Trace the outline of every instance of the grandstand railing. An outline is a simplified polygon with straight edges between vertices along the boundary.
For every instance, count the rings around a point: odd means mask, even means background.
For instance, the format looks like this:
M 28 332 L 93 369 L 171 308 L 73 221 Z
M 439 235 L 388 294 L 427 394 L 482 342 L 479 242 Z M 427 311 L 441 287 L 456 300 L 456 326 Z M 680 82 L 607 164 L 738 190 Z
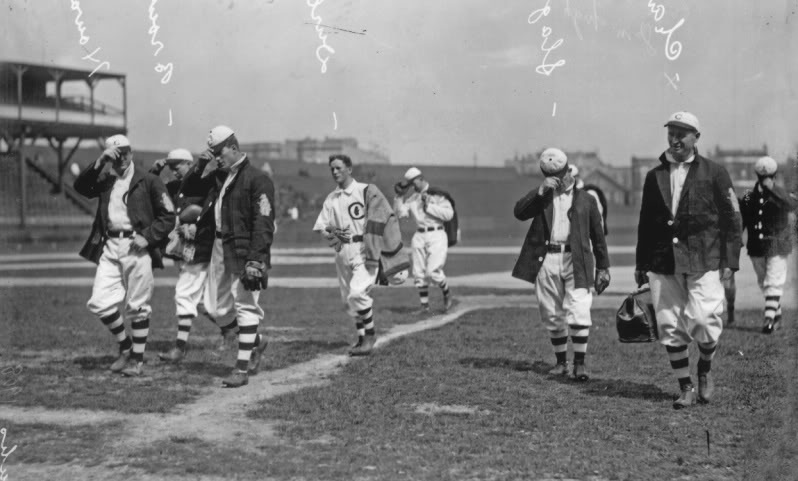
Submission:
M 60 186 L 64 194 L 74 205 L 87 214 L 92 215 L 95 210 L 94 204 L 80 194 L 70 185 L 65 184 Z M 35 172 L 54 187 L 58 187 L 58 180 L 57 176 L 36 163 L 29 158 L 26 158 L 26 164 Z

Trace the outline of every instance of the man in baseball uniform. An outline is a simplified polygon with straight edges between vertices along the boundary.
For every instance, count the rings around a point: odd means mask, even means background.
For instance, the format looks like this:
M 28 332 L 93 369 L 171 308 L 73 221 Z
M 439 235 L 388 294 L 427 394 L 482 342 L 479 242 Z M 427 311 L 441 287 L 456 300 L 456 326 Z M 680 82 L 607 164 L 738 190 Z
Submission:
M 395 187 L 397 195 L 394 201 L 394 209 L 399 218 L 411 217 L 418 227 L 412 239 L 412 268 L 414 283 L 418 291 L 421 305 L 420 313 L 429 313 L 429 288 L 430 282 L 440 287 L 443 295 L 445 312 L 452 306 L 452 297 L 443 268 L 446 261 L 448 249 L 448 238 L 443 223 L 452 219 L 455 211 L 448 199 L 437 189 L 431 188 L 418 168 L 412 167 L 404 174 L 404 181 Z
M 376 281 L 378 270 L 378 264 L 367 263 L 364 239 L 366 220 L 366 206 L 365 191 L 367 187 L 376 188 L 356 181 L 352 176 L 352 161 L 347 155 L 335 155 L 328 157 L 332 177 L 338 187 L 328 195 L 312 229 L 320 234 L 335 251 L 335 262 L 342 301 L 348 314 L 355 319 L 358 341 L 349 349 L 349 354 L 353 356 L 369 355 L 373 349 L 376 339 L 372 308 L 373 300 L 369 294 Z
M 267 287 L 270 252 L 275 228 L 274 219 L 274 186 L 268 176 L 251 164 L 246 154 L 241 151 L 234 131 L 225 125 L 212 128 L 207 142 L 209 149 L 200 154 L 198 164 L 189 174 L 184 183 L 184 192 L 210 192 L 205 200 L 200 218 L 213 209 L 215 235 L 208 271 L 208 281 L 204 303 L 209 313 L 218 320 L 229 319 L 228 315 L 234 315 L 238 330 L 238 353 L 236 365 L 231 374 L 222 381 L 224 387 L 235 388 L 248 384 L 248 375 L 257 373 L 267 343 L 265 338 L 256 332 L 265 313 L 258 303 L 260 291 Z M 201 177 L 207 165 L 213 159 L 217 160 L 218 168 L 213 175 Z
M 722 280 L 728 279 L 738 268 L 741 245 L 741 219 L 739 206 L 729 174 L 724 167 L 698 154 L 695 146 L 700 136 L 700 126 L 696 116 L 688 112 L 675 112 L 666 122 L 668 149 L 659 157 L 660 165 L 649 171 L 645 179 L 638 228 L 635 279 L 639 286 L 649 282 L 657 321 L 660 341 L 666 347 L 671 366 L 679 382 L 681 394 L 673 403 L 675 410 L 694 405 L 697 401 L 709 402 L 715 390 L 711 374 L 712 362 L 722 330 L 724 291 Z M 698 389 L 697 394 L 690 374 L 688 346 L 693 341 L 697 342 L 700 353 L 697 369 Z
M 165 167 L 169 169 L 174 179 L 166 184 L 167 189 L 172 197 L 178 217 L 177 225 L 171 236 L 180 236 L 179 251 L 175 255 L 179 269 L 178 279 L 175 288 L 175 301 L 177 321 L 177 337 L 175 346 L 167 352 L 159 353 L 159 359 L 170 362 L 178 362 L 185 357 L 187 340 L 206 287 L 209 261 L 214 240 L 213 214 L 211 209 L 204 217 L 197 216 L 193 219 L 181 220 L 183 210 L 190 206 L 201 206 L 208 194 L 210 187 L 204 192 L 187 192 L 182 189 L 183 180 L 194 166 L 193 156 L 187 149 L 180 148 L 170 151 L 165 159 L 158 159 L 150 171 L 158 176 Z M 223 338 L 234 336 L 235 322 L 231 325 L 221 328 Z M 214 323 L 216 322 L 206 311 L 206 316 Z
M 758 179 L 753 189 L 746 192 L 740 202 L 744 230 L 748 230 L 747 250 L 756 274 L 759 286 L 765 298 L 763 333 L 768 334 L 779 328 L 782 316 L 780 302 L 787 276 L 787 258 L 792 250 L 792 241 L 788 215 L 796 209 L 796 200 L 782 187 L 775 183 L 778 166 L 776 161 L 770 157 L 761 157 L 755 164 L 754 169 Z
M 114 135 L 106 140 L 106 149 L 94 163 L 90 164 L 79 174 L 74 183 L 75 190 L 88 198 L 100 198 L 90 237 L 80 252 L 81 256 L 98 264 L 91 297 L 87 304 L 88 309 L 102 321 L 116 337 L 119 344 L 119 356 L 110 367 L 111 371 L 139 377 L 142 373 L 143 358 L 149 329 L 150 301 L 154 285 L 152 267 L 163 268 L 160 247 L 175 224 L 174 207 L 164 184 L 158 177 L 135 167 L 130 141 L 124 135 Z M 124 323 L 125 318 L 131 322 L 132 338 L 127 335 Z M 106 164 L 110 165 L 110 172 L 103 173 Z M 124 302 L 123 314 L 118 306 Z
M 539 187 L 531 191 L 515 204 L 514 215 L 520 221 L 533 220 L 512 273 L 513 276 L 535 284 L 541 320 L 549 333 L 557 364 L 548 374 L 556 376 L 566 376 L 570 373 L 567 361 L 567 342 L 570 334 L 573 351 L 573 378 L 583 383 L 589 379 L 585 363 L 589 332 L 592 323 L 590 311 L 592 303 L 591 286 L 600 295 L 610 283 L 609 258 L 600 216 L 596 200 L 583 190 L 575 189 L 575 181 L 571 175 L 565 152 L 549 147 L 540 155 L 540 168 L 545 178 Z

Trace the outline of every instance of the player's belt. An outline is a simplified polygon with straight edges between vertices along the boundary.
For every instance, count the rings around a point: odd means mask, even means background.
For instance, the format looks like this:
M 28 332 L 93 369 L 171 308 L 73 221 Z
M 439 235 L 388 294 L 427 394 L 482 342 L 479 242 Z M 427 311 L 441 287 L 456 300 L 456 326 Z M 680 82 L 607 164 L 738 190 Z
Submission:
M 442 230 L 445 228 L 442 226 L 438 226 L 436 227 L 425 227 L 427 228 L 422 227 L 417 229 L 417 231 L 422 233 L 427 232 L 429 232 L 437 230 Z
M 135 231 L 131 230 L 110 230 L 110 229 L 106 231 L 106 236 L 109 238 L 131 238 L 135 235 Z
M 344 243 L 352 243 L 363 242 L 363 236 L 361 235 L 353 235 L 349 241 L 341 241 Z
M 547 247 L 547 251 L 551 253 L 556 253 L 571 252 L 571 246 L 566 244 L 549 244 Z

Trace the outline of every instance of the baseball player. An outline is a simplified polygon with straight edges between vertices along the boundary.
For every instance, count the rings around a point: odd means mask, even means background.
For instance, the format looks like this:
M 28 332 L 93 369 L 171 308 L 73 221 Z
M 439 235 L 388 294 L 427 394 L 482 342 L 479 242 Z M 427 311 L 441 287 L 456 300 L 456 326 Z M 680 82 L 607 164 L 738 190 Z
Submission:
M 590 328 L 592 324 L 590 311 L 592 303 L 591 286 L 600 295 L 610 283 L 609 258 L 600 216 L 595 199 L 584 191 L 575 188 L 575 182 L 570 173 L 566 154 L 558 148 L 548 148 L 540 155 L 540 168 L 545 178 L 539 188 L 532 190 L 515 204 L 514 216 L 521 221 L 533 219 L 512 275 L 535 284 L 541 320 L 549 333 L 557 362 L 549 374 L 555 376 L 566 376 L 570 373 L 567 358 L 567 342 L 570 334 L 573 351 L 573 378 L 583 383 L 589 379 L 585 361 Z
M 163 268 L 160 246 L 174 226 L 175 218 L 173 205 L 165 186 L 159 178 L 135 167 L 130 141 L 124 135 L 114 135 L 106 140 L 106 148 L 99 158 L 83 170 L 74 182 L 75 190 L 86 197 L 99 199 L 91 234 L 80 252 L 81 256 L 98 264 L 91 297 L 87 304 L 88 309 L 102 321 L 116 337 L 119 344 L 119 356 L 110 367 L 111 371 L 139 377 L 142 373 L 143 357 L 149 330 L 150 302 L 154 284 L 152 268 Z M 124 323 L 125 318 L 131 322 L 132 340 L 127 334 Z M 103 173 L 106 164 L 110 165 L 110 172 Z M 124 302 L 124 314 L 118 306 Z
M 159 359 L 170 362 L 178 362 L 184 358 L 188 337 L 206 286 L 208 266 L 214 239 L 213 214 L 210 209 L 204 217 L 190 219 L 185 222 L 181 221 L 183 211 L 188 207 L 201 205 L 209 192 L 184 192 L 181 188 L 183 180 L 194 166 L 193 156 L 187 149 L 179 148 L 169 152 L 166 158 L 156 160 L 150 172 L 157 175 L 167 166 L 175 179 L 165 184 L 175 205 L 178 216 L 177 226 L 170 236 L 179 236 L 181 241 L 177 261 L 179 268 L 178 280 L 175 286 L 175 301 L 178 330 L 176 344 L 173 348 L 166 352 L 159 353 Z M 235 335 L 235 322 L 230 325 L 221 328 L 223 340 L 221 347 L 225 346 L 224 339 Z M 216 322 L 206 311 L 206 316 L 214 323 Z
M 268 176 L 251 164 L 246 154 L 240 151 L 239 143 L 233 130 L 226 126 L 221 125 L 211 129 L 207 144 L 209 148 L 199 156 L 198 164 L 189 174 L 184 183 L 184 192 L 209 192 L 203 205 L 200 220 L 212 209 L 215 233 L 208 271 L 208 281 L 204 303 L 209 313 L 216 319 L 222 319 L 231 314 L 235 315 L 235 322 L 238 327 L 238 353 L 236 365 L 231 375 L 222 380 L 223 386 L 233 388 L 248 384 L 248 375 L 257 373 L 267 342 L 257 331 L 265 313 L 258 303 L 260 290 L 267 288 L 270 252 L 274 231 L 274 186 Z M 207 165 L 213 159 L 217 160 L 218 168 L 213 175 L 201 177 Z
M 700 155 L 695 147 L 700 135 L 699 120 L 690 112 L 675 112 L 666 123 L 668 148 L 659 158 L 660 164 L 649 171 L 645 179 L 638 228 L 635 279 L 639 286 L 649 282 L 657 322 L 660 341 L 666 348 L 671 366 L 678 380 L 681 393 L 672 406 L 679 409 L 711 400 L 714 390 L 711 367 L 721 333 L 724 292 L 722 281 L 738 270 L 741 245 L 741 219 L 739 206 L 729 174 L 724 167 Z M 698 381 L 698 395 L 690 375 L 688 345 L 696 341 L 700 352 L 697 369 Z
M 321 235 L 335 251 L 335 261 L 341 295 L 347 313 L 355 319 L 358 341 L 348 350 L 351 356 L 361 356 L 368 355 L 372 352 L 376 339 L 372 307 L 374 302 L 369 293 L 376 281 L 379 267 L 378 260 L 369 262 L 364 241 L 366 230 L 366 189 L 376 189 L 376 186 L 357 182 L 352 176 L 352 161 L 347 155 L 330 155 L 329 160 L 331 174 L 338 187 L 326 197 L 313 229 Z
M 453 301 L 444 271 L 448 248 L 448 239 L 442 222 L 451 220 L 454 214 L 453 206 L 440 190 L 431 187 L 418 168 L 412 167 L 404 174 L 404 181 L 395 185 L 396 196 L 394 200 L 394 210 L 400 218 L 412 217 L 417 226 L 417 230 L 412 239 L 412 269 L 415 285 L 418 290 L 421 307 L 419 313 L 429 313 L 429 281 L 440 287 L 443 295 L 445 311 L 451 308 Z
M 787 258 L 792 250 L 792 242 L 789 221 L 789 214 L 796 209 L 797 202 L 785 189 L 775 183 L 775 178 L 778 168 L 777 162 L 771 157 L 761 157 L 755 164 L 754 169 L 758 179 L 753 189 L 746 192 L 739 203 L 743 221 L 743 228 L 748 230 L 747 250 L 756 274 L 759 286 L 765 298 L 763 333 L 768 334 L 779 328 L 782 316 L 780 302 L 787 276 Z

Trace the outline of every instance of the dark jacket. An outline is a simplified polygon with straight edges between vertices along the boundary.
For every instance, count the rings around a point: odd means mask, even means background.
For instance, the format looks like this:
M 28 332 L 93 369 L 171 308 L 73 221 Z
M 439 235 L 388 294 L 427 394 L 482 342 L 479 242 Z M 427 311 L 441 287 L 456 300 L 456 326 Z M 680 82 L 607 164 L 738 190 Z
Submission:
M 591 288 L 594 282 L 594 269 L 608 269 L 610 265 L 607 247 L 603 231 L 602 224 L 596 201 L 591 195 L 579 189 L 573 188 L 572 206 L 568 213 L 570 220 L 570 231 L 568 243 L 571 247 L 575 288 Z M 523 221 L 533 218 L 533 220 L 512 273 L 512 276 L 534 284 L 547 252 L 553 223 L 553 190 L 541 196 L 536 188 L 517 202 L 514 211 L 515 218 Z
M 636 269 L 669 275 L 676 273 L 702 273 L 727 267 L 738 271 L 741 245 L 741 219 L 738 202 L 728 173 L 725 168 L 697 154 L 688 170 L 675 217 L 671 213 L 670 165 L 664 154 L 660 158 L 661 164 L 648 172 L 644 183 L 641 209 L 638 226 L 638 238 L 636 252 Z
M 758 182 L 753 189 L 746 192 L 740 200 L 740 206 L 743 222 L 743 228 L 748 230 L 747 249 L 749 255 L 756 257 L 763 256 L 788 255 L 792 249 L 792 242 L 789 221 L 789 213 L 796 209 L 796 201 L 781 187 L 777 185 L 771 190 L 765 189 L 759 191 L 760 183 Z
M 214 210 L 210 208 L 209 212 L 204 212 L 196 222 L 196 233 L 192 242 L 195 249 L 191 263 L 198 264 L 206 263 L 210 261 L 215 233 Z M 198 185 L 194 183 L 195 190 L 185 188 L 185 178 L 181 181 L 175 179 L 165 184 L 175 206 L 176 215 L 180 215 L 183 209 L 191 205 L 203 206 L 210 190 L 216 182 L 200 184 L 205 190 L 197 189 Z M 155 175 L 160 175 L 161 169 L 151 168 L 149 172 Z M 190 171 L 192 172 L 196 168 L 196 164 Z
M 270 269 L 270 249 L 273 241 L 275 212 L 274 197 L 274 186 L 270 178 L 263 172 L 251 165 L 248 159 L 244 159 L 235 177 L 222 196 L 222 235 L 224 251 L 224 264 L 227 269 L 239 274 L 243 271 L 248 261 L 262 262 Z M 227 174 L 219 169 L 203 178 L 198 168 L 193 168 L 183 181 L 182 192 L 186 195 L 196 195 L 202 192 L 207 192 L 199 222 L 206 222 L 206 217 L 211 219 L 211 226 L 215 231 L 215 221 L 213 220 L 214 206 L 225 181 Z
M 143 170 L 140 166 L 135 165 L 127 197 L 127 212 L 134 230 L 147 240 L 149 253 L 152 259 L 152 267 L 163 268 L 161 248 L 175 224 L 174 209 L 166 188 L 160 178 Z M 75 178 L 74 189 L 87 198 L 100 198 L 90 236 L 80 251 L 81 256 L 98 264 L 105 243 L 108 226 L 108 208 L 111 191 L 116 180 L 115 176 L 107 172 L 103 173 L 103 164 L 96 169 L 93 161 Z

